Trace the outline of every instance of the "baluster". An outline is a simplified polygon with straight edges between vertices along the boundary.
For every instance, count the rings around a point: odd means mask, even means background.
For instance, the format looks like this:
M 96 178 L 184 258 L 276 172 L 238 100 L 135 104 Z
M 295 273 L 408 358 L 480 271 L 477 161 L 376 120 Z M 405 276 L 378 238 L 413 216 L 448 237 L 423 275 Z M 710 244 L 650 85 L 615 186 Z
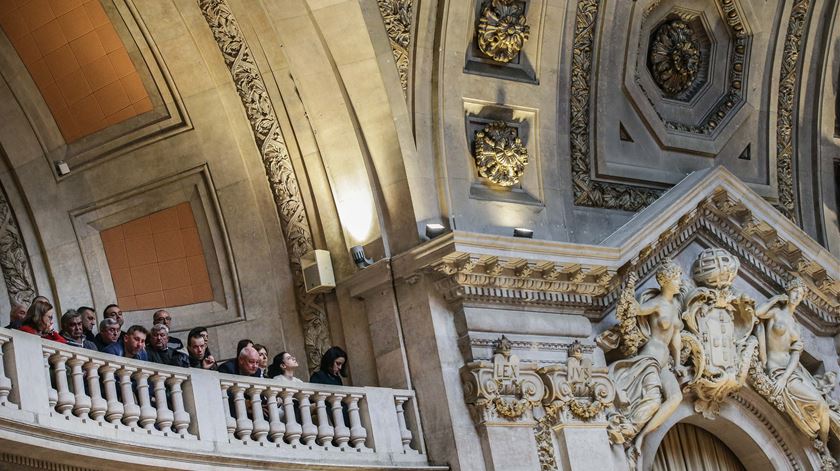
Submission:
M 140 416 L 140 408 L 136 402 L 131 379 L 133 373 L 137 371 L 134 367 L 124 366 L 116 372 L 120 381 L 123 408 L 123 412 L 122 420 L 125 425 L 132 427 L 136 427 Z
M 331 394 L 323 392 L 316 392 L 315 395 L 318 425 L 317 430 L 317 443 L 320 445 L 325 446 L 331 443 L 334 437 L 334 428 L 329 423 L 327 408 L 325 401 L 325 399 Z
M 235 418 L 231 416 L 231 412 L 229 403 L 230 399 L 228 389 L 234 385 L 224 381 L 219 384 L 221 384 L 221 390 L 223 406 L 226 422 L 226 426 L 228 433 L 230 439 L 234 438 L 234 434 L 236 429 L 236 423 Z
M 230 387 L 234 395 L 234 407 L 236 414 L 236 428 L 235 435 L 237 439 L 244 440 L 250 436 L 253 428 L 253 423 L 247 416 L 247 412 L 246 403 L 244 395 L 245 388 L 249 386 L 249 385 L 237 383 Z
M 411 431 L 407 428 L 406 423 L 403 404 L 408 401 L 409 398 L 404 396 L 395 396 L 395 405 L 400 432 L 400 437 L 403 445 L 404 451 L 413 451 L 410 446 L 413 435 Z
M 333 394 L 330 398 L 332 414 L 333 416 L 335 441 L 336 447 L 343 447 L 350 441 L 350 428 L 345 424 L 342 403 L 345 395 L 339 394 Z
M 88 388 L 90 394 L 91 406 L 89 414 L 92 419 L 101 422 L 107 411 L 108 406 L 106 401 L 102 396 L 100 384 L 99 368 L 105 363 L 95 359 L 90 359 L 84 366 L 86 373 Z M 111 380 L 113 383 L 113 376 Z
M 364 446 L 365 441 L 367 437 L 367 431 L 362 427 L 359 412 L 358 401 L 364 396 L 360 394 L 349 394 L 345 400 L 348 406 L 348 412 L 350 424 L 350 442 L 353 447 L 358 449 Z
M 48 387 L 48 401 L 51 410 L 56 406 L 57 402 L 57 391 L 53 385 L 52 375 L 50 363 L 49 359 L 56 351 L 52 349 L 43 348 L 43 352 L 44 364 L 46 376 L 46 380 Z
M 120 401 L 117 392 L 115 378 L 115 372 L 117 368 L 113 364 L 105 363 L 99 368 L 103 378 L 105 397 L 107 402 L 105 419 L 112 424 L 117 425 L 120 423 L 124 413 L 123 405 Z
M 65 364 L 70 355 L 69 353 L 58 351 L 50 357 L 50 362 L 53 366 L 53 371 L 58 392 L 57 397 L 56 410 L 63 415 L 69 416 L 75 404 L 75 398 L 74 394 L 70 392 L 67 380 L 66 368 Z
M 248 390 L 251 400 L 251 411 L 253 419 L 253 423 L 252 438 L 258 442 L 264 442 L 269 431 L 269 424 L 265 419 L 263 414 L 261 398 L 262 389 L 258 387 L 252 387 Z
M 11 392 L 11 388 L 12 386 L 10 378 L 6 377 L 3 356 L 3 345 L 8 342 L 8 338 L 4 337 L 0 337 L 0 405 L 5 405 L 8 401 L 8 397 Z
M 157 411 L 151 405 L 148 380 L 149 376 L 154 372 L 140 369 L 132 376 L 136 382 L 137 398 L 140 405 L 140 409 L 139 426 L 147 430 L 153 429 L 157 416 Z
M 156 424 L 158 429 L 164 432 L 171 430 L 171 426 L 174 420 L 174 413 L 168 408 L 165 383 L 170 375 L 158 372 L 150 378 L 153 384 L 153 389 L 155 400 L 155 405 L 157 410 L 156 415 Z
M 90 358 L 75 355 L 67 361 L 71 368 L 71 375 L 73 387 L 75 404 L 73 408 L 73 414 L 80 417 L 89 414 L 92 404 L 91 399 L 86 393 L 84 383 L 84 375 L 82 367 Z
M 276 397 L 280 391 L 273 387 L 271 387 L 266 390 L 266 401 L 268 409 L 269 419 L 269 438 L 271 442 L 279 443 L 282 442 L 285 430 L 285 426 L 280 419 L 280 412 Z
M 317 435 L 317 427 L 312 423 L 311 406 L 309 398 L 313 391 L 300 391 L 297 396 L 299 401 L 299 406 L 301 415 L 302 433 L 301 439 L 304 445 L 310 446 L 314 442 Z
M 287 442 L 293 445 L 299 445 L 302 432 L 302 426 L 297 422 L 295 412 L 293 400 L 296 390 L 286 389 L 282 391 L 282 392 L 285 415 L 285 437 Z
M 176 433 L 183 434 L 187 433 L 191 418 L 189 413 L 185 410 L 181 385 L 187 378 L 186 376 L 176 375 L 172 375 L 166 382 L 170 387 L 171 399 L 174 412 L 173 413 L 174 420 L 172 426 Z

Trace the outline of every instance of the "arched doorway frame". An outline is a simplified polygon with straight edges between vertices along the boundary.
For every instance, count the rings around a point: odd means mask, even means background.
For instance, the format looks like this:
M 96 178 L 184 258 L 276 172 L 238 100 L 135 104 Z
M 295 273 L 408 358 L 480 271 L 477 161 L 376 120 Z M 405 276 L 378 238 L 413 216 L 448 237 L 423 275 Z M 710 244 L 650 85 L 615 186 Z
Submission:
M 691 424 L 709 432 L 725 443 L 747 469 L 790 470 L 803 471 L 811 469 L 819 469 L 819 459 L 807 437 L 800 435 L 795 428 L 787 419 L 777 412 L 761 397 L 746 386 L 734 397 L 729 398 L 721 407 L 719 416 L 715 420 L 710 420 L 695 412 L 691 399 L 684 399 L 680 406 L 659 429 L 647 436 L 642 448 L 642 453 L 644 469 L 648 469 L 653 462 L 655 455 L 668 431 L 678 423 Z

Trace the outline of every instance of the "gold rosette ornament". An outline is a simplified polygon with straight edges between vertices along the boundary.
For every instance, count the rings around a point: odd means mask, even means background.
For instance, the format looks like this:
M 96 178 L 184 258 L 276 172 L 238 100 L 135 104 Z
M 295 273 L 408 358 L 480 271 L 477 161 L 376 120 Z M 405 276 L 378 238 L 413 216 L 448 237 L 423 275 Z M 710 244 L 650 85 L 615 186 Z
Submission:
M 480 176 L 498 185 L 509 187 L 517 184 L 524 173 L 524 169 L 528 162 L 528 152 L 519 138 L 517 129 L 500 121 L 492 122 L 482 130 L 476 131 L 474 143 L 474 159 Z
M 528 40 L 530 28 L 527 24 L 522 4 L 515 0 L 487 0 L 482 7 L 481 14 L 477 28 L 477 38 L 478 46 L 482 53 L 498 62 L 507 63 L 515 59 L 524 44 Z

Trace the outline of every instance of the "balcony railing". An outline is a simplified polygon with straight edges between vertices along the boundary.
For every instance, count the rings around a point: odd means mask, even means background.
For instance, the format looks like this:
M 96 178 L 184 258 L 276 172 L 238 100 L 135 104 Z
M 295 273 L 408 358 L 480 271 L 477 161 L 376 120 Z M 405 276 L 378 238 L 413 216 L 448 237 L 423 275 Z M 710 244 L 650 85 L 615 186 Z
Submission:
M 84 448 L 111 444 L 114 449 L 130 445 L 132 453 L 176 460 L 207 463 L 247 461 L 309 462 L 338 467 L 380 466 L 402 469 L 428 469 L 414 393 L 409 390 L 331 386 L 306 383 L 289 383 L 137 361 L 51 342 L 23 332 L 0 330 L 0 428 L 13 431 L 20 426 L 22 443 L 32 444 L 26 436 L 34 426 L 44 428 L 48 435 Z

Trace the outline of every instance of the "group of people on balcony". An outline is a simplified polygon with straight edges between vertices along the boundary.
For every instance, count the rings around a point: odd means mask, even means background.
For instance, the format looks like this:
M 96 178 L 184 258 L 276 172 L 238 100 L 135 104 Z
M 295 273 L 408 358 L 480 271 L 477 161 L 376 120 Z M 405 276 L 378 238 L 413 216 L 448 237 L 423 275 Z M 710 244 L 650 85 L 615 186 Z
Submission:
M 10 316 L 10 324 L 6 327 L 38 335 L 45 339 L 128 358 L 179 367 L 213 370 L 229 374 L 279 379 L 291 382 L 303 382 L 295 376 L 299 363 L 292 354 L 284 351 L 274 356 L 273 361 L 269 366 L 267 348 L 248 339 L 239 340 L 236 358 L 218 363 L 210 352 L 208 331 L 206 327 L 195 327 L 188 333 L 186 348 L 180 339 L 170 336 L 171 314 L 162 308 L 153 314 L 153 327 L 149 330 L 141 325 L 133 325 L 126 330 L 122 330 L 124 320 L 122 311 L 117 304 L 110 304 L 103 310 L 103 319 L 98 326 L 98 333 L 94 334 L 96 323 L 96 314 L 93 308 L 84 306 L 66 311 L 59 321 L 61 331 L 54 330 L 55 311 L 48 299 L 38 295 L 28 308 L 13 301 Z M 333 346 L 324 353 L 319 370 L 311 376 L 310 383 L 341 385 L 347 369 L 347 353 L 339 347 Z

